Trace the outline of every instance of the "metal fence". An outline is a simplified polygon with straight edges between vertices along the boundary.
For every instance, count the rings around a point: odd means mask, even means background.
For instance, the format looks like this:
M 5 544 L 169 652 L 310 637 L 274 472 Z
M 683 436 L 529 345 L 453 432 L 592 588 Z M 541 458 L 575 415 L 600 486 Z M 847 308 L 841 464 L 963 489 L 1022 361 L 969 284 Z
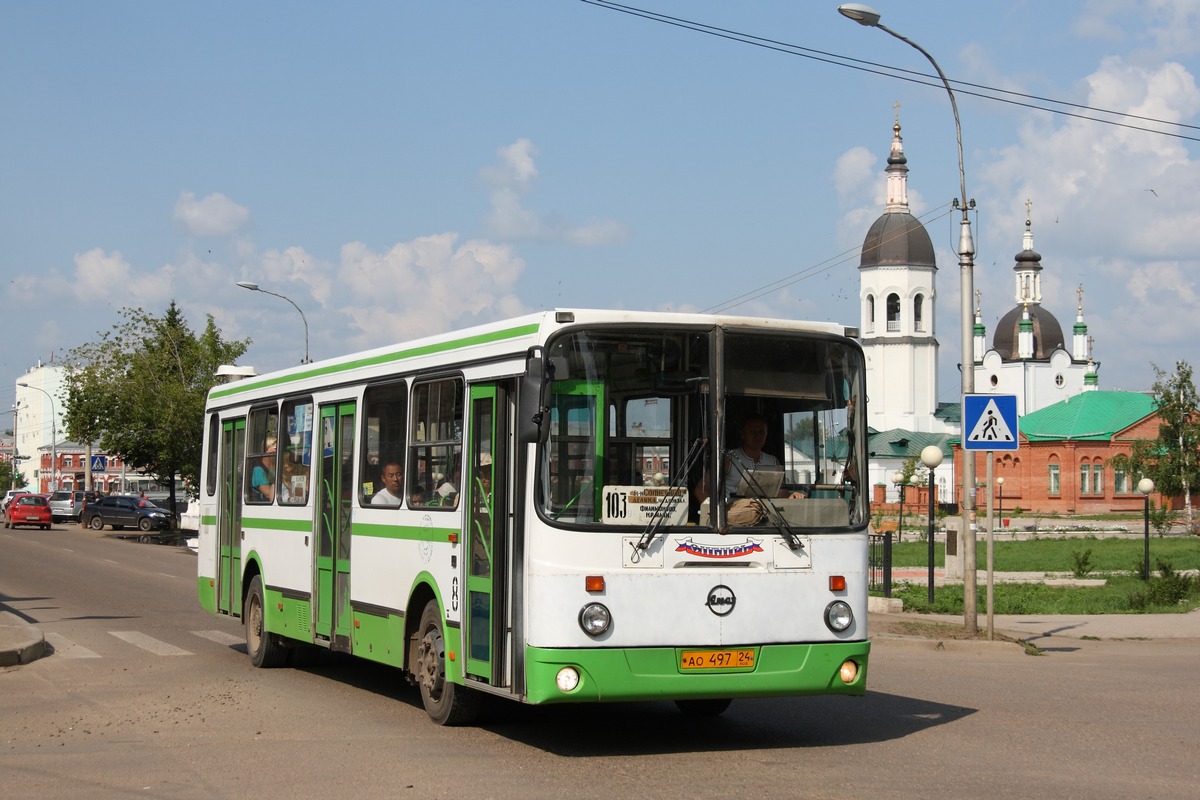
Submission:
M 888 531 L 881 534 L 870 534 L 869 539 L 869 551 L 868 574 L 870 591 L 882 591 L 884 597 L 891 597 L 892 585 L 892 532 Z

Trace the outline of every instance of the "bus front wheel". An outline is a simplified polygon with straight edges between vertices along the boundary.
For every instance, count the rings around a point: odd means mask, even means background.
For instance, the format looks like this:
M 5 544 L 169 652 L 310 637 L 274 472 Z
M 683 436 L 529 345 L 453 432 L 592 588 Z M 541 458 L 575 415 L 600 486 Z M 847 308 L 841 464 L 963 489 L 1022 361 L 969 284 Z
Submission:
M 427 603 L 421 617 L 416 643 L 417 651 L 415 660 L 416 678 L 424 707 L 428 715 L 436 724 L 448 726 L 465 725 L 473 721 L 477 715 L 480 698 L 478 694 L 463 686 L 446 679 L 445 643 L 441 613 L 436 599 Z
M 255 667 L 266 668 L 280 666 L 286 662 L 288 653 L 266 629 L 265 623 L 264 598 L 261 576 L 256 575 L 251 581 L 244 609 L 244 618 L 246 634 L 247 651 L 252 663 Z

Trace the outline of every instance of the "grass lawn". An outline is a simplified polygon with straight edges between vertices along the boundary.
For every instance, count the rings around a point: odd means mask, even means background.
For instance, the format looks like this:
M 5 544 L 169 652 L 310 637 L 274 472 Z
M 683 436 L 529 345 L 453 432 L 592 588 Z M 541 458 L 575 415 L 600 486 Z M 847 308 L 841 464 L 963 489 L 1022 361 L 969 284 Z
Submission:
M 1200 569 L 1200 539 L 1193 537 L 1152 538 L 1150 544 L 1151 580 L 1148 584 L 1140 579 L 1145 540 L 1131 537 L 1097 539 L 1090 537 L 1041 539 L 994 542 L 994 567 L 997 572 L 1045 572 L 1106 579 L 1102 587 L 1053 587 L 1040 583 L 995 583 L 994 588 L 994 611 L 998 614 L 1087 614 L 1188 612 L 1200 606 L 1200 579 L 1178 572 Z M 906 610 L 931 613 L 963 614 L 963 587 L 955 584 L 935 589 L 935 603 L 930 607 L 926 585 L 900 584 L 893 587 L 893 596 L 902 599 Z M 893 567 L 927 567 L 927 543 L 907 542 L 893 546 Z M 977 541 L 978 611 L 985 612 L 986 548 L 984 540 Z M 935 544 L 935 565 L 943 565 L 944 545 Z

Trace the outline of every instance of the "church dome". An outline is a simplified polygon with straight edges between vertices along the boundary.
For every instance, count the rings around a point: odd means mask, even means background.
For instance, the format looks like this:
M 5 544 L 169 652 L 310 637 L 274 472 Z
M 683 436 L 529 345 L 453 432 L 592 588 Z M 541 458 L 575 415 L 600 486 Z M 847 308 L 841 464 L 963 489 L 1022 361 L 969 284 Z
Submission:
M 936 267 L 933 245 L 925 227 L 908 211 L 891 211 L 880 216 L 869 229 L 862 246 L 860 268 L 884 266 L 921 266 Z
M 1062 327 L 1052 313 L 1038 305 L 1029 305 L 1029 313 L 1033 326 L 1034 342 L 1033 359 L 1048 359 L 1055 349 L 1063 349 L 1070 352 L 1066 345 Z M 1018 333 L 1025 306 L 1018 305 L 1007 312 L 997 324 L 993 340 L 993 349 L 1005 360 L 1015 360 L 1018 356 Z

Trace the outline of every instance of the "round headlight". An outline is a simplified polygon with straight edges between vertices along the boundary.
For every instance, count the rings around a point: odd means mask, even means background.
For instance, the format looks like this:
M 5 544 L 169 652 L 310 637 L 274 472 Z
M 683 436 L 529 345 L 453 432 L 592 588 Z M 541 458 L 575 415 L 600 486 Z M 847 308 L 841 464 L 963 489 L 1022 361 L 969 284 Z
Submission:
M 572 667 L 565 667 L 560 669 L 556 676 L 556 684 L 558 689 L 563 692 L 571 692 L 578 686 L 580 677 L 578 671 Z
M 849 605 L 843 601 L 839 600 L 833 602 L 828 605 L 825 611 L 825 621 L 827 626 L 834 632 L 844 632 L 853 622 L 853 613 Z
M 611 622 L 611 614 L 607 607 L 599 603 L 590 603 L 581 609 L 579 616 L 579 623 L 583 631 L 590 636 L 596 637 L 604 633 L 609 629 Z

